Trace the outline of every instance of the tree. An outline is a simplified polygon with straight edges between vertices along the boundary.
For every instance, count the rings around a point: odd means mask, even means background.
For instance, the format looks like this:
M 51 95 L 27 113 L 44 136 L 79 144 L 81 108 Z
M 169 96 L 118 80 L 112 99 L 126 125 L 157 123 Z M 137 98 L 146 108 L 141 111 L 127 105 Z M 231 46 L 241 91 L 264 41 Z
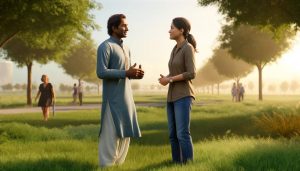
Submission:
M 34 60 L 40 63 L 46 63 L 47 60 L 54 56 L 54 54 L 55 50 L 45 49 L 41 47 L 36 47 L 38 48 L 33 47 L 25 42 L 21 39 L 17 38 L 15 38 L 5 45 L 5 50 L 7 51 L 7 55 L 6 59 L 9 59 L 17 63 L 19 67 L 26 66 L 27 68 L 27 104 L 30 105 L 32 104 L 31 96 L 32 84 L 32 70 L 33 62 Z
M 21 88 L 24 92 L 27 88 L 27 84 L 25 83 L 21 85 Z
M 259 100 L 263 100 L 262 89 L 262 72 L 264 67 L 271 62 L 276 61 L 289 46 L 290 44 L 290 38 L 294 36 L 293 32 L 287 27 L 281 29 L 286 29 L 286 31 L 281 33 L 278 40 L 274 40 L 274 34 L 266 28 L 263 30 L 253 26 L 246 25 L 242 25 L 238 27 L 228 27 L 226 30 L 225 28 L 223 34 L 220 38 L 222 41 L 222 46 L 229 49 L 229 53 L 231 53 L 234 58 L 241 59 L 248 63 L 256 66 L 258 70 L 259 76 Z
M 73 89 L 73 87 L 68 85 L 62 84 L 60 84 L 59 89 L 61 92 L 71 92 Z
M 78 41 L 71 49 L 70 53 L 65 56 L 61 63 L 61 65 L 67 74 L 78 80 L 84 80 L 91 83 L 96 84 L 98 88 L 98 94 L 100 94 L 100 86 L 101 80 L 97 77 L 95 73 L 96 67 L 96 46 L 93 40 L 89 37 L 85 38 L 83 38 Z
M 293 80 L 290 84 L 290 89 L 291 89 L 293 93 L 298 90 L 300 85 L 299 84 L 297 81 Z
M 81 39 L 79 42 L 72 47 L 70 53 L 66 55 L 61 63 L 61 65 L 66 73 L 74 78 L 79 79 L 85 79 L 92 82 L 95 81 L 99 80 L 96 76 L 95 72 L 96 68 L 96 48 L 94 43 L 93 40 L 89 39 Z
M 296 0 L 263 0 L 265 1 L 257 0 L 246 1 L 244 0 L 198 0 L 199 4 L 204 6 L 216 4 L 219 8 L 219 12 L 225 15 L 229 20 L 233 20 L 237 26 L 239 24 L 262 25 L 270 25 L 275 28 L 279 27 L 283 25 L 294 25 L 299 28 L 300 24 L 300 1 Z
M 285 93 L 286 92 L 288 91 L 289 85 L 287 81 L 285 81 L 281 83 L 280 86 L 281 91 Z
M 5 11 L 15 11 L 16 13 L 10 17 L 2 12 L 0 19 L 6 24 L 1 24 L 0 29 L 4 34 L 0 36 L 2 47 L 5 43 L 4 49 L 8 52 L 6 58 L 16 62 L 21 67 L 26 65 L 28 74 L 27 79 L 27 104 L 32 105 L 31 95 L 32 87 L 31 83 L 32 67 L 34 61 L 44 64 L 51 60 L 57 60 L 62 57 L 62 55 L 66 53 L 72 43 L 79 37 L 84 37 L 89 35 L 90 30 L 96 27 L 92 20 L 93 16 L 89 15 L 89 10 L 94 9 L 97 4 L 93 1 L 88 0 L 70 1 L 65 0 L 43 1 L 32 1 L 26 0 L 15 4 L 8 1 L 1 2 L 1 8 L 5 7 Z M 25 27 L 18 27 L 19 22 L 23 26 Z M 9 36 L 12 32 L 14 36 Z M 16 12 L 21 9 L 21 12 Z M 37 26 L 32 28 L 33 27 L 30 25 Z M 18 23 L 14 29 L 16 23 Z
M 251 80 L 250 82 L 249 80 L 248 85 L 249 90 L 251 90 L 251 92 L 254 88 L 254 84 Z
M 275 84 L 271 84 L 268 86 L 268 90 L 271 92 L 275 92 L 276 90 L 276 85 Z
M 228 50 L 224 49 L 216 49 L 211 59 L 211 60 L 219 74 L 223 75 L 229 78 L 235 79 L 236 83 L 238 84 L 241 77 L 243 77 L 247 75 L 252 71 L 253 67 L 253 66 L 247 63 L 242 60 L 238 59 L 234 59 L 228 52 Z
M 12 1 L 4 0 L 0 2 L 0 12 L 1 10 L 0 19 L 1 23 L 0 28 L 0 48 L 4 46 L 8 42 L 17 36 L 21 37 L 24 35 L 41 35 L 58 30 L 65 27 L 73 28 L 77 29 L 79 33 L 85 33 L 87 29 L 91 28 L 95 28 L 98 26 L 91 21 L 93 17 L 88 11 L 92 9 L 100 8 L 100 4 L 97 3 L 93 0 L 78 0 L 74 1 L 64 0 L 53 0 L 49 1 L 33 0 Z
M 3 90 L 12 91 L 13 87 L 13 85 L 9 83 L 9 84 L 2 85 L 1 87 Z
M 229 78 L 218 73 L 213 63 L 212 63 L 210 59 L 197 73 L 196 77 L 194 80 L 194 85 L 197 86 L 206 86 L 211 85 L 212 87 L 212 92 L 213 90 L 213 85 L 216 84 L 218 85 L 218 94 L 219 92 L 219 84 L 226 80 L 230 79 Z
M 21 88 L 21 84 L 17 83 L 13 86 L 15 90 L 20 90 Z

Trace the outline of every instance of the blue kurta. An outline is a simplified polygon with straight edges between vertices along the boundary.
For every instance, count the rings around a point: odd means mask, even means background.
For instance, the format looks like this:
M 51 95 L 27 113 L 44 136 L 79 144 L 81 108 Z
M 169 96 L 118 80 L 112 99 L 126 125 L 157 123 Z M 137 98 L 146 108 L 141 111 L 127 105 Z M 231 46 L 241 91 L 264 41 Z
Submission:
M 130 66 L 130 52 L 128 48 L 123 46 L 123 42 L 113 37 L 111 37 L 105 41 L 98 47 L 97 56 L 97 76 L 101 79 L 103 79 L 103 98 L 101 114 L 101 124 L 100 133 L 101 131 L 104 113 L 106 110 L 107 103 L 109 103 L 112 115 L 113 120 L 116 128 L 117 136 L 121 138 L 128 137 L 141 137 L 141 133 L 139 127 L 137 118 L 137 114 L 132 93 L 131 84 L 130 80 L 126 76 L 126 65 Z

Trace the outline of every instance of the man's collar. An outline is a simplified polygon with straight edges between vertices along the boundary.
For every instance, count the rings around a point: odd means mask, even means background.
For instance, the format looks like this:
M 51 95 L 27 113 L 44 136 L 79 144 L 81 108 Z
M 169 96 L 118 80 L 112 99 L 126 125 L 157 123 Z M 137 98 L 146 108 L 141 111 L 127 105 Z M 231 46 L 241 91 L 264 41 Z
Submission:
M 110 39 L 115 42 L 119 44 L 121 46 L 123 46 L 123 40 L 121 39 L 119 39 L 113 36 L 111 36 Z

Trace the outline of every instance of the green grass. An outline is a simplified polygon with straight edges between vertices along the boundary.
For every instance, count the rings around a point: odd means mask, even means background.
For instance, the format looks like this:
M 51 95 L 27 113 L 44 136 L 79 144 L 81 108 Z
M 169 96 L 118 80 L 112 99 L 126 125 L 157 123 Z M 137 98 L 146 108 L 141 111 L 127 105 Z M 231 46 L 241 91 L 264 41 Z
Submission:
M 263 102 L 257 102 L 254 97 L 243 103 L 231 103 L 227 96 L 223 96 L 214 98 L 202 96 L 202 101 L 209 105 L 193 107 L 191 129 L 194 145 L 194 161 L 185 166 L 177 165 L 170 163 L 171 157 L 170 146 L 168 140 L 168 134 L 165 107 L 158 108 L 152 107 L 138 107 L 138 115 L 143 137 L 139 139 L 132 139 L 128 155 L 123 165 L 109 168 L 104 170 L 217 170 L 223 171 L 240 170 L 300 170 L 300 137 L 288 139 L 266 133 L 254 124 L 253 116 L 258 116 L 275 110 L 288 111 L 298 104 L 297 98 L 289 97 L 283 101 L 279 97 L 267 99 Z M 37 113 L 13 115 L 0 115 L 0 170 L 98 170 L 98 145 L 98 135 L 100 114 L 98 110 L 88 110 L 86 111 L 78 111 L 58 113 L 47 122 L 42 122 L 42 113 Z M 163 96 L 153 97 L 146 97 L 140 96 L 140 101 L 150 98 L 157 101 L 162 100 Z
M 17 108 L 26 106 L 26 102 L 27 100 L 26 95 L 23 91 L 23 93 L 19 92 L 9 92 L 11 93 L 5 92 L 0 92 L 0 109 L 3 108 Z M 134 96 L 135 100 L 137 103 L 154 102 L 165 102 L 166 99 L 165 94 L 158 94 L 140 93 L 136 93 Z M 64 94 L 57 93 L 56 96 L 56 105 L 72 105 L 73 98 L 70 94 L 62 93 Z M 85 93 L 83 99 L 83 103 L 86 104 L 98 104 L 102 102 L 102 96 L 100 95 L 89 93 Z M 34 101 L 35 95 L 34 93 L 32 96 L 32 100 L 33 106 L 37 106 L 37 101 Z M 77 102 L 78 104 L 78 100 L 77 98 Z

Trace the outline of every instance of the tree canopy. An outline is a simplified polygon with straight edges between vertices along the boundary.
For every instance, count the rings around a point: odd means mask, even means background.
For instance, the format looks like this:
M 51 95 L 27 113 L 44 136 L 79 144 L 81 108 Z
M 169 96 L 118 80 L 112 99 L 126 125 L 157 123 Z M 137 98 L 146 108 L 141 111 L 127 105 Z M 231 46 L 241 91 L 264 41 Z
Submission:
M 203 86 L 215 84 L 219 84 L 224 81 L 229 79 L 229 78 L 218 73 L 215 66 L 214 65 L 211 61 L 210 59 L 197 73 L 197 75 L 194 81 L 195 86 Z
M 74 78 L 79 79 L 84 79 L 87 81 L 95 82 L 94 81 L 98 80 L 95 73 L 96 67 L 96 45 L 95 45 L 93 40 L 91 39 L 81 39 L 80 41 L 71 48 L 70 53 L 66 56 L 64 58 L 62 62 L 61 61 L 61 65 L 64 69 L 66 73 Z
M 0 28 L 0 47 L 3 47 L 7 52 L 6 58 L 16 62 L 20 66 L 26 65 L 28 70 L 27 97 L 27 104 L 31 105 L 31 76 L 33 61 L 44 64 L 51 60 L 58 60 L 62 58 L 64 54 L 68 52 L 70 46 L 80 38 L 89 36 L 92 29 L 97 28 L 97 26 L 93 21 L 93 15 L 91 15 L 89 11 L 100 6 L 93 0 L 80 0 L 76 1 L 60 0 L 47 1 L 31 0 L 14 0 L 12 1 L 0 1 L 0 8 L 1 11 L 0 18 L 1 23 Z
M 229 52 L 225 49 L 216 49 L 211 59 L 211 60 L 219 74 L 221 74 L 225 76 L 236 80 L 239 81 L 240 78 L 245 76 L 251 72 L 253 68 L 253 65 L 251 65 L 242 60 L 238 59 L 234 59 Z
M 241 24 L 260 25 L 270 25 L 275 28 L 279 27 L 282 25 L 293 25 L 299 28 L 300 24 L 300 1 L 298 0 L 239 0 L 198 0 L 199 4 L 204 6 L 211 5 L 217 5 L 219 8 L 219 12 L 227 16 L 227 18 L 234 21 L 237 25 Z
M 262 100 L 262 71 L 265 66 L 269 63 L 277 60 L 289 47 L 291 43 L 291 38 L 295 35 L 290 27 L 282 27 L 281 29 L 286 31 L 281 31 L 278 39 L 274 39 L 274 33 L 266 28 L 262 29 L 255 26 L 245 25 L 241 25 L 236 27 L 229 27 L 223 30 L 223 35 L 221 35 L 222 45 L 223 48 L 228 48 L 229 53 L 235 58 L 244 60 L 248 63 L 256 66 L 258 70 L 259 74 L 259 100 Z
M 90 13 L 90 10 L 93 9 L 100 8 L 100 4 L 97 3 L 93 0 L 78 0 L 74 1 L 64 0 L 53 0 L 49 1 L 33 0 L 5 0 L 0 2 L 0 12 L 1 10 L 0 19 L 1 23 L 0 28 L 0 48 L 6 43 L 17 35 L 21 36 L 26 35 L 34 36 L 36 35 L 44 37 L 45 33 L 54 32 L 66 27 L 73 28 L 77 33 L 84 34 L 88 32 L 87 30 L 94 29 L 98 27 L 93 21 L 93 17 Z

